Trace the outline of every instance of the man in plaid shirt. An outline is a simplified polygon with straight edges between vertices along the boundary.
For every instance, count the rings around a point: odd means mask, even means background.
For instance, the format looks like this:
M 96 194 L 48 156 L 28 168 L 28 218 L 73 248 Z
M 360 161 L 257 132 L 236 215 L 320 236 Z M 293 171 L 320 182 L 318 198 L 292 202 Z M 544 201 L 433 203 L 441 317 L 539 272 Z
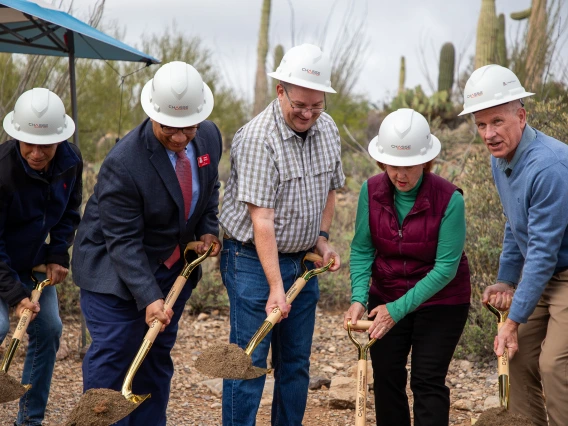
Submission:
M 278 96 L 267 108 L 236 133 L 231 149 L 231 173 L 227 184 L 220 221 L 225 233 L 221 262 L 222 279 L 229 293 L 231 326 L 230 341 L 244 348 L 269 313 L 277 306 L 282 312 L 282 320 L 252 353 L 253 365 L 266 368 L 266 360 L 271 342 L 275 382 L 272 411 L 272 424 L 292 426 L 301 425 L 306 405 L 309 380 L 309 362 L 319 290 L 316 277 L 309 281 L 294 301 L 294 307 L 286 303 L 285 293 L 302 273 L 301 263 L 306 251 L 313 249 L 322 256 L 324 265 L 334 258 L 333 272 L 340 268 L 340 258 L 328 242 L 328 234 L 334 213 L 336 189 L 344 185 L 345 177 L 342 170 L 340 140 L 338 130 L 332 118 L 325 113 L 325 93 L 335 93 L 330 84 L 331 66 L 329 58 L 316 46 L 306 44 L 290 49 L 283 58 L 279 68 L 268 76 L 280 80 L 276 88 Z M 263 376 L 252 380 L 225 380 L 223 390 L 223 425 L 254 425 L 265 381 Z

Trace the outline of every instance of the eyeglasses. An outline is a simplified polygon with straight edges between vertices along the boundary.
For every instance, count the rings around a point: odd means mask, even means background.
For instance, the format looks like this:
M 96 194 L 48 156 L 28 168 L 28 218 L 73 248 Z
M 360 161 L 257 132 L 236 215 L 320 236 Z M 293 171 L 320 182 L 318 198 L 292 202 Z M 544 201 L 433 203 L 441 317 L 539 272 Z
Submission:
M 299 113 L 304 114 L 310 111 L 313 115 L 317 115 L 321 113 L 326 110 L 326 101 L 325 92 L 324 95 L 324 107 L 322 108 L 311 108 L 295 106 L 292 102 L 288 94 L 287 89 L 283 86 L 282 86 L 292 109 L 295 113 Z
M 171 127 L 160 124 L 162 130 L 164 134 L 169 135 L 174 135 L 179 131 L 183 131 L 181 132 L 185 135 L 189 135 L 196 131 L 199 127 L 199 124 L 197 125 L 185 127 L 183 128 Z

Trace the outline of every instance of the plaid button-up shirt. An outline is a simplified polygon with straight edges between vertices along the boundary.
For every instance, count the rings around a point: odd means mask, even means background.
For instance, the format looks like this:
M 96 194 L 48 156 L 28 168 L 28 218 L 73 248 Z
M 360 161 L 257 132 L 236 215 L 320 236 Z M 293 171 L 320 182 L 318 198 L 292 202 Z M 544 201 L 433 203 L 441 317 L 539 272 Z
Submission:
M 341 160 L 341 146 L 338 130 L 332 118 L 323 112 L 308 132 L 305 142 L 291 130 L 285 122 L 279 103 L 276 99 L 262 112 L 236 133 L 231 148 L 231 172 L 227 184 L 219 223 L 231 237 L 243 242 L 253 242 L 253 225 L 246 203 L 275 210 L 275 232 L 278 251 L 282 253 L 292 253 L 310 249 L 315 245 L 319 234 L 320 226 L 329 191 L 342 187 L 345 181 Z

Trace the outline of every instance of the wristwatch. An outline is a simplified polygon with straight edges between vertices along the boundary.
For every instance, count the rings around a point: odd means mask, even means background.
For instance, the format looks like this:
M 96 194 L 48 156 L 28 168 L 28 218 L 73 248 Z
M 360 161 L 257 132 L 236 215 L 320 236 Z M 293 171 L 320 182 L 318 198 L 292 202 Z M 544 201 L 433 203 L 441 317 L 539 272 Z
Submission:
M 322 230 L 320 230 L 319 235 L 320 236 L 326 238 L 328 241 L 329 239 L 329 233 L 326 232 Z

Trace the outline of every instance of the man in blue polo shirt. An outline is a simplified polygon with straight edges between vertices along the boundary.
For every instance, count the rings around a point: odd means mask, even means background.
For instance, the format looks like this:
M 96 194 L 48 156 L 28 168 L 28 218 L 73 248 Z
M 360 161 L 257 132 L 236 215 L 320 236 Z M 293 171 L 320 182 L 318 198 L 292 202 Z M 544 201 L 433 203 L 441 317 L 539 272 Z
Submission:
M 492 155 L 492 173 L 507 218 L 497 283 L 486 288 L 483 297 L 484 304 L 490 301 L 501 309 L 511 309 L 508 317 L 495 339 L 495 352 L 500 357 L 507 348 L 510 359 L 510 410 L 528 416 L 536 426 L 568 426 L 568 287 L 568 191 L 566 185 L 568 178 L 568 146 L 527 125 L 526 114 L 522 98 L 534 95 L 525 91 L 515 74 L 508 69 L 497 65 L 487 65 L 473 72 L 464 89 L 464 110 L 461 114 L 473 113 L 479 134 Z

